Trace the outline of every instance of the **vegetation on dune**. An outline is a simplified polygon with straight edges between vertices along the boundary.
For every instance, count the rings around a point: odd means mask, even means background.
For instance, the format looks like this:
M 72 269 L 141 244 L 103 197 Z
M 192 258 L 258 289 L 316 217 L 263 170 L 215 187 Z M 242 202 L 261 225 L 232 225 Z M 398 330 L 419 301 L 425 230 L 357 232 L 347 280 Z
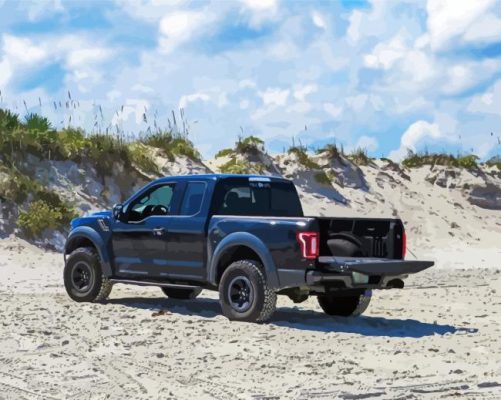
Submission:
M 371 164 L 372 160 L 368 155 L 366 149 L 362 148 L 358 148 L 354 150 L 354 151 L 347 155 L 347 158 L 355 164 L 359 166 L 366 166 L 370 164 Z
M 328 185 L 332 184 L 330 174 L 327 172 L 322 170 L 316 173 L 315 173 L 314 177 L 316 182 L 326 185 Z
M 130 155 L 131 160 L 138 168 L 146 173 L 154 175 L 160 175 L 160 171 L 158 165 L 154 161 L 152 157 L 149 153 L 149 149 L 145 145 L 141 143 L 131 143 L 128 148 Z
M 491 167 L 496 166 L 494 167 L 498 167 L 496 168 L 501 171 L 501 162 L 495 162 L 489 161 L 485 164 Z
M 29 153 L 42 158 L 53 160 L 71 160 L 78 161 L 85 159 L 93 162 L 99 174 L 103 176 L 109 172 L 115 162 L 122 162 L 127 166 L 134 165 L 144 172 L 152 174 L 159 174 L 159 170 L 147 146 L 158 148 L 165 154 L 170 161 L 174 161 L 177 155 L 183 155 L 194 160 L 200 160 L 201 156 L 192 143 L 185 135 L 164 131 L 159 131 L 135 141 L 124 141 L 123 137 L 100 133 L 86 134 L 82 129 L 69 127 L 61 130 L 55 130 L 47 118 L 34 114 L 27 115 L 22 123 L 17 115 L 8 110 L 0 109 L 0 153 L 5 162 L 15 165 L 15 153 Z
M 406 157 L 402 162 L 402 165 L 409 168 L 418 167 L 426 165 L 437 165 L 471 169 L 478 168 L 478 157 L 474 155 L 455 156 L 451 154 L 441 153 L 428 153 L 427 151 L 422 153 L 416 153 L 412 151 L 409 151 Z
M 302 146 L 292 146 L 287 150 L 288 154 L 294 154 L 297 158 L 300 164 L 308 168 L 315 169 L 320 169 L 320 166 L 309 157 L 306 147 Z
M 215 154 L 215 158 L 218 158 L 228 156 L 232 154 L 233 153 L 233 149 L 229 148 L 226 148 L 219 151 Z
M 192 142 L 185 136 L 180 134 L 167 131 L 160 131 L 149 135 L 142 139 L 141 138 L 141 143 L 162 150 L 170 161 L 174 161 L 176 155 L 183 155 L 194 160 L 201 160 L 201 155 L 195 148 Z
M 259 151 L 264 150 L 264 141 L 257 137 L 251 135 L 245 138 L 239 137 L 235 147 L 235 151 L 239 154 L 255 154 Z
M 77 216 L 77 214 L 73 206 L 59 196 L 56 192 L 46 189 L 37 181 L 25 175 L 14 169 L 1 165 L 0 170 L 0 199 L 20 205 L 30 203 L 27 210 L 19 212 L 18 225 L 28 237 L 34 237 L 38 235 L 46 228 L 63 228 L 67 226 L 71 220 Z
M 237 174 L 261 174 L 264 172 L 264 168 L 262 164 L 255 163 L 251 163 L 246 160 L 238 160 L 234 155 L 229 161 L 219 167 L 220 173 Z
M 328 144 L 316 150 L 317 155 L 318 154 L 323 153 L 325 152 L 329 158 L 334 159 L 340 159 L 343 154 L 344 156 L 344 152 L 343 148 L 339 148 L 335 143 L 333 144 Z
M 76 216 L 76 214 L 67 212 L 68 210 L 55 207 L 42 200 L 38 200 L 30 204 L 26 211 L 21 211 L 18 218 L 17 223 L 27 237 L 34 238 L 38 236 L 46 229 L 60 229 L 68 225 L 71 220 Z

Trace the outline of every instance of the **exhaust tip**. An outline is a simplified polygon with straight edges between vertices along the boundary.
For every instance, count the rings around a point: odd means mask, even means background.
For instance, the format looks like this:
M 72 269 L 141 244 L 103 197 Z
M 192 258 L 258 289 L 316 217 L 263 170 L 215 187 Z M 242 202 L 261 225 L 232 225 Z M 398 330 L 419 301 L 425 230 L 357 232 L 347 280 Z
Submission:
M 399 279 L 392 279 L 394 280 L 390 280 L 387 285 L 388 288 L 395 288 L 400 289 L 404 288 L 404 284 L 403 280 Z

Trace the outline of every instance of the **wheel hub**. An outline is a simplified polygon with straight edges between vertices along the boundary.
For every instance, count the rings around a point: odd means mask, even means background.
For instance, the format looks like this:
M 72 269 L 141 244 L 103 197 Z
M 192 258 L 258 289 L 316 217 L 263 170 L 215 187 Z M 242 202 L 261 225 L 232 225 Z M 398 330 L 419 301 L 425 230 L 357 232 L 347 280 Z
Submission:
M 233 279 L 230 283 L 228 287 L 228 298 L 232 308 L 239 312 L 244 312 L 248 310 L 251 306 L 253 302 L 254 298 L 254 294 L 252 285 L 248 278 L 244 276 L 240 276 Z
M 78 291 L 84 293 L 90 290 L 92 285 L 93 273 L 91 267 L 87 263 L 83 262 L 78 262 L 74 267 L 71 276 L 71 282 L 73 287 Z

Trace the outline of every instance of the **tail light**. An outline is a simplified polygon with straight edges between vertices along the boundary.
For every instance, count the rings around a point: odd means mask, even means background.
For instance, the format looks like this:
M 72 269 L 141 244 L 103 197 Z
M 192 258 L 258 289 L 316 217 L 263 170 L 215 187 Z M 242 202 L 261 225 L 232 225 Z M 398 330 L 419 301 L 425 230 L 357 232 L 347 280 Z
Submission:
M 402 259 L 405 259 L 407 247 L 407 236 L 405 231 L 404 230 L 402 237 Z
M 297 240 L 300 246 L 302 257 L 306 259 L 316 259 L 319 254 L 319 236 L 318 232 L 297 232 Z

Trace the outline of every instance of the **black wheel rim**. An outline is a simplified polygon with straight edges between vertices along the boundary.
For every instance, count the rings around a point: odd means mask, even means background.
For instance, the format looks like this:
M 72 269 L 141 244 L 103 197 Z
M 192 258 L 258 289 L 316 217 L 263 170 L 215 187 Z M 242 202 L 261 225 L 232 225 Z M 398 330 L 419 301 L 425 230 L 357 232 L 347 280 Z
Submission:
M 85 262 L 79 262 L 74 265 L 72 270 L 71 277 L 71 282 L 74 289 L 80 293 L 85 293 L 91 290 L 94 282 L 94 272 L 90 265 Z
M 254 291 L 251 283 L 248 278 L 243 276 L 240 276 L 233 279 L 230 283 L 228 287 L 228 296 L 229 302 L 232 308 L 237 311 L 241 313 L 246 312 L 252 305 L 254 298 Z

